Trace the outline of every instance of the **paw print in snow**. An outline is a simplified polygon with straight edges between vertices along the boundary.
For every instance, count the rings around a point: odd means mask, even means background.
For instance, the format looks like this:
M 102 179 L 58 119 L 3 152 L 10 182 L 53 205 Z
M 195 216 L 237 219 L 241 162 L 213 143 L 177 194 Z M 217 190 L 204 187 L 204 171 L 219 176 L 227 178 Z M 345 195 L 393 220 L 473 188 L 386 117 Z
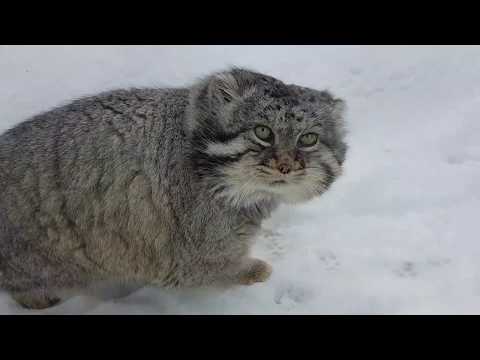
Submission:
M 265 247 L 270 255 L 275 258 L 281 257 L 285 252 L 285 246 L 282 242 L 282 238 L 280 233 L 271 230 L 263 229 L 261 235 L 264 239 Z
M 340 265 L 340 262 L 335 254 L 331 252 L 319 252 L 318 254 L 318 258 L 323 266 L 326 270 L 331 271 L 338 269 Z
M 436 259 L 432 259 L 427 262 L 430 266 L 437 267 L 439 267 L 450 264 L 451 262 L 451 260 L 447 258 L 440 258 Z
M 415 277 L 418 275 L 417 266 L 415 263 L 408 261 L 402 263 L 399 269 L 395 270 L 395 272 L 398 276 L 403 277 Z
M 416 277 L 421 273 L 427 272 L 433 270 L 443 267 L 451 263 L 451 260 L 447 258 L 435 258 L 420 262 L 406 261 L 402 262 L 398 269 L 394 270 L 395 274 L 401 277 L 407 277 L 412 278 Z
M 274 297 L 274 301 L 277 305 L 281 305 L 285 306 L 290 309 L 304 302 L 309 296 L 309 294 L 307 290 L 301 287 L 291 284 L 282 287 L 276 291 L 276 293 Z
M 354 76 L 359 75 L 363 73 L 363 69 L 361 68 L 354 67 L 349 69 L 350 74 L 354 75 L 356 75 Z

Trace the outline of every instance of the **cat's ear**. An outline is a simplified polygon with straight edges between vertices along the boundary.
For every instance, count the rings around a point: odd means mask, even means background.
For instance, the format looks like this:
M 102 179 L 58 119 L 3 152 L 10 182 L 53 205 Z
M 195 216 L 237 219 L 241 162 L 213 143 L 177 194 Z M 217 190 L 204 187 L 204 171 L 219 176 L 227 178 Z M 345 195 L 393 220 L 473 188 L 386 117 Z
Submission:
M 348 146 L 346 145 L 345 140 L 347 133 L 346 121 L 345 120 L 347 108 L 346 103 L 343 99 L 335 98 L 332 103 L 332 110 L 331 114 L 334 121 L 335 126 L 336 140 L 336 144 L 334 148 L 334 154 L 340 164 L 343 164 Z
M 219 119 L 225 120 L 225 116 L 228 116 L 228 108 L 230 104 L 241 101 L 251 95 L 255 92 L 254 80 L 248 71 L 240 69 L 232 69 L 232 70 L 214 74 L 200 81 L 191 88 L 190 94 L 189 105 L 187 109 L 187 131 L 191 132 L 200 126 L 209 127 L 215 126 Z
M 217 102 L 221 104 L 226 104 L 231 102 L 235 100 L 241 100 L 241 90 L 239 85 L 235 77 L 230 73 L 220 73 L 212 76 L 212 78 L 209 84 L 209 95 L 213 98 L 212 100 Z
M 340 127 L 343 123 L 344 119 L 347 108 L 346 103 L 343 99 L 334 97 L 334 95 L 325 89 L 324 91 L 319 91 L 312 94 L 310 91 L 310 93 L 306 92 L 303 96 L 310 102 L 316 103 L 321 106 L 327 106 L 332 117 Z
M 336 98 L 332 100 L 332 116 L 340 123 L 338 124 L 343 124 L 344 120 L 345 114 L 347 110 L 346 102 L 344 100 L 337 98 Z
M 208 93 L 213 106 L 224 106 L 235 101 L 239 101 L 253 94 L 256 89 L 249 78 L 248 73 L 238 69 L 226 72 L 223 72 L 212 75 L 208 85 Z

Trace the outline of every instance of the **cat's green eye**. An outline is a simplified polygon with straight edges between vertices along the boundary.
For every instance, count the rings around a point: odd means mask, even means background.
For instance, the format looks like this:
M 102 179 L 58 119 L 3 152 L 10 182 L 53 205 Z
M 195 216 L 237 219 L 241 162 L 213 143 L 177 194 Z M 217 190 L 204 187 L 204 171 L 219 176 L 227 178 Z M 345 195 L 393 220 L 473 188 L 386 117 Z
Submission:
M 304 147 L 308 147 L 312 146 L 316 144 L 318 140 L 318 135 L 314 133 L 307 133 L 309 134 L 302 135 L 299 140 L 299 144 Z
M 260 125 L 255 128 L 255 134 L 260 140 L 268 142 L 271 142 L 273 135 L 273 133 L 271 129 L 266 126 L 264 126 Z

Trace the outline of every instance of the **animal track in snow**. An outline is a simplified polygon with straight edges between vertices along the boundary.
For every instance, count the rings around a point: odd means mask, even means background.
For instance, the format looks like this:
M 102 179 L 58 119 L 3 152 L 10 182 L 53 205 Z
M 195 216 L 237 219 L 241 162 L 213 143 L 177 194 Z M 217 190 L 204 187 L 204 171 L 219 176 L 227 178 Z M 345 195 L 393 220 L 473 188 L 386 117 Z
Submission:
M 356 75 L 354 76 L 359 75 L 363 73 L 363 69 L 358 67 L 353 67 L 349 69 L 350 74 L 354 75 Z
M 333 252 L 327 251 L 320 251 L 322 252 L 317 252 L 318 258 L 321 264 L 325 270 L 332 271 L 337 270 L 340 266 L 340 262 L 338 258 Z
M 445 266 L 451 263 L 451 260 L 447 258 L 436 258 L 420 262 L 406 261 L 402 262 L 398 268 L 393 271 L 397 276 L 407 278 L 412 278 L 416 277 L 421 273 L 423 273 L 433 269 Z
M 285 246 L 282 240 L 282 234 L 268 229 L 262 229 L 261 235 L 264 240 L 263 242 L 268 253 L 274 258 L 278 258 L 284 255 L 286 251 Z
M 310 295 L 307 289 L 294 284 L 288 284 L 276 290 L 274 297 L 274 302 L 278 305 L 283 305 L 289 308 L 295 307 L 295 306 L 304 302 Z
M 417 266 L 414 262 L 406 261 L 401 264 L 400 268 L 396 269 L 395 272 L 399 277 L 416 277 L 418 274 Z

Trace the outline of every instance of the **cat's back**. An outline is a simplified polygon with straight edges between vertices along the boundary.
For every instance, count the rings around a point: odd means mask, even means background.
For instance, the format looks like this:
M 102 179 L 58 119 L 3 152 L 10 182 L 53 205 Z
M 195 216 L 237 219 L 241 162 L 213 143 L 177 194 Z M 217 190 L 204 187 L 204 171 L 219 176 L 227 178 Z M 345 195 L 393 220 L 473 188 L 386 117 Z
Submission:
M 57 138 L 63 135 L 78 136 L 89 132 L 94 129 L 97 134 L 105 130 L 113 131 L 112 125 L 123 126 L 132 125 L 148 119 L 155 119 L 166 124 L 170 118 L 176 117 L 183 112 L 188 102 L 188 89 L 175 88 L 169 89 L 142 89 L 134 88 L 132 89 L 121 89 L 103 92 L 73 100 L 67 103 L 36 115 L 22 122 L 0 134 L 0 146 L 4 153 L 19 146 L 40 147 L 47 144 L 49 138 Z
M 91 164 L 106 158 L 116 150 L 116 155 L 129 152 L 132 156 L 138 152 L 149 135 L 167 132 L 172 134 L 181 131 L 183 113 L 188 101 L 188 89 L 119 89 L 81 98 L 35 116 L 17 125 L 0 135 L 0 168 L 4 174 L 2 181 L 6 181 L 7 175 L 23 174 L 29 168 L 41 168 L 45 163 L 58 162 L 57 166 L 65 170 L 74 162 L 81 163 L 89 162 Z M 168 139 L 160 136 L 159 141 Z

